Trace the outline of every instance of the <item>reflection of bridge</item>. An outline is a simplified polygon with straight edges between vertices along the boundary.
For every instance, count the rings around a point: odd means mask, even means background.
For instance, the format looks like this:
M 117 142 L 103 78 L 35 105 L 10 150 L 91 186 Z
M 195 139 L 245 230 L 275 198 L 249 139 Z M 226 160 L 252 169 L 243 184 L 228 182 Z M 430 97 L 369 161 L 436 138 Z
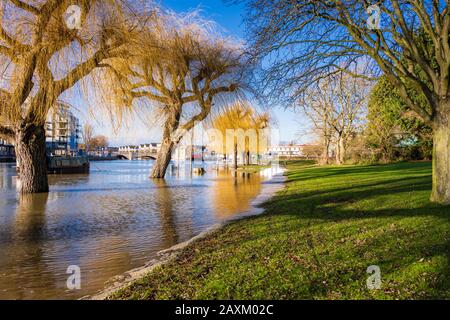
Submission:
M 131 160 L 140 160 L 151 159 L 155 160 L 157 155 L 157 153 L 155 152 L 138 150 L 140 151 L 122 151 L 118 153 L 118 158 L 122 159 Z

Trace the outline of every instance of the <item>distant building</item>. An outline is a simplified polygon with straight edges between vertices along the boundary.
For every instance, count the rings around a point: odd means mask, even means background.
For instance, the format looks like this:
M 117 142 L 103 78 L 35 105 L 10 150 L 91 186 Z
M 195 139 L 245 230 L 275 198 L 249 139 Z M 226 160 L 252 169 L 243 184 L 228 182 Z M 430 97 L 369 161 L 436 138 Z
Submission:
M 159 143 L 151 143 L 147 144 L 142 144 L 138 146 L 139 151 L 144 152 L 156 153 L 160 150 L 161 146 L 161 144 Z
M 128 152 L 141 152 L 156 153 L 160 151 L 161 145 L 160 143 L 150 143 L 146 144 L 141 144 L 137 146 L 133 145 L 128 145 L 119 147 L 118 150 L 119 153 Z
M 78 146 L 80 137 L 81 127 L 78 118 L 74 116 L 70 110 L 70 106 L 64 103 L 58 102 L 51 112 L 48 115 L 46 123 L 46 145 L 48 152 L 57 155 L 67 155 L 76 154 L 78 151 Z
M 119 148 L 117 147 L 109 147 L 107 148 L 110 156 L 117 156 L 119 153 Z
M 97 157 L 114 157 L 118 156 L 119 152 L 119 148 L 117 147 L 101 147 L 94 150 L 89 151 L 88 155 L 90 156 Z
M 138 146 L 130 145 L 126 145 L 128 146 L 123 146 L 119 147 L 119 153 L 128 152 L 137 152 L 139 151 L 139 147 Z
M 311 145 L 302 144 L 304 145 L 296 144 L 292 144 L 288 145 L 284 145 L 270 146 L 267 151 L 269 153 L 272 155 L 276 155 L 286 157 L 302 157 L 306 156 L 306 155 L 303 150 L 306 146 L 307 147 Z

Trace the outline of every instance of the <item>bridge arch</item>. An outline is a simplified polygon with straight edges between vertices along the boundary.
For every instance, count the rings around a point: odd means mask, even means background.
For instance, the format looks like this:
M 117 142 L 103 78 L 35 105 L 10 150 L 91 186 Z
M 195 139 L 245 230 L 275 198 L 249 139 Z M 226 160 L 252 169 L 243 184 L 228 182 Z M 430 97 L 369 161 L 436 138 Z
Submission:
M 141 156 L 140 158 L 143 160 L 156 160 L 156 157 L 154 156 Z

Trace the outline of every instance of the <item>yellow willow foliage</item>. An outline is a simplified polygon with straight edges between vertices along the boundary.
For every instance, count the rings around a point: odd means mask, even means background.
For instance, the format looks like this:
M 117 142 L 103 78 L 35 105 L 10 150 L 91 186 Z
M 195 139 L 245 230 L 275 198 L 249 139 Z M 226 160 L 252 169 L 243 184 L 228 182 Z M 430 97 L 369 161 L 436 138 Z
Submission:
M 110 90 L 106 94 L 113 104 L 122 105 L 124 111 L 132 110 L 138 112 L 142 119 L 155 120 L 168 119 L 175 115 L 180 115 L 180 123 L 171 128 L 180 133 L 172 140 L 177 141 L 186 132 L 192 129 L 196 123 L 204 120 L 212 113 L 220 109 L 220 107 L 240 98 L 239 90 L 242 86 L 245 71 L 243 59 L 243 51 L 240 44 L 215 32 L 213 24 L 199 17 L 197 13 L 179 14 L 154 8 L 150 18 L 146 20 L 145 27 L 129 45 L 132 53 L 125 59 L 113 58 L 104 63 L 104 71 L 111 75 L 106 78 L 113 81 L 106 87 Z
M 223 109 L 221 113 L 213 118 L 208 123 L 208 127 L 220 131 L 222 139 L 214 137 L 216 141 L 212 143 L 211 147 L 214 151 L 223 153 L 227 152 L 231 152 L 236 144 L 239 151 L 261 152 L 266 146 L 262 141 L 264 132 L 261 130 L 268 128 L 271 119 L 269 113 L 258 113 L 256 109 L 252 107 L 250 103 L 245 101 L 237 101 Z
M 100 66 L 102 62 L 113 57 L 125 57 L 129 55 L 127 43 L 139 32 L 139 22 L 136 18 L 136 8 L 126 1 L 114 0 L 79 0 L 75 2 L 67 0 L 36 0 L 32 1 L 8 0 L 0 0 L 0 134 L 13 136 L 16 130 L 29 126 L 43 124 L 50 110 L 63 93 L 81 81 L 81 88 L 83 92 L 101 91 L 102 86 L 109 83 L 103 73 L 101 78 L 95 77 L 93 71 Z

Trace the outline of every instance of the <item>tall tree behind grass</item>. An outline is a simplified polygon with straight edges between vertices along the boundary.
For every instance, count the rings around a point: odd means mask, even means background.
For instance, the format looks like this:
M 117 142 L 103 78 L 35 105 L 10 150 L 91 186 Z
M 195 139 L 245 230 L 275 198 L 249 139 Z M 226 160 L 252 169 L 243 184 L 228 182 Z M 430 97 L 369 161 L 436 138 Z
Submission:
M 407 0 L 364 1 L 318 0 L 286 1 L 282 0 L 228 0 L 232 2 L 246 2 L 248 10 L 247 14 L 248 38 L 252 45 L 255 58 L 264 61 L 264 68 L 260 78 L 260 89 L 271 97 L 281 97 L 291 101 L 303 92 L 305 88 L 326 76 L 342 71 L 359 77 L 368 75 L 367 70 L 352 71 L 352 66 L 359 61 L 370 61 L 369 75 L 384 74 L 391 85 L 395 87 L 403 100 L 414 113 L 433 129 L 433 183 L 430 200 L 450 205 L 450 10 L 448 0 Z M 414 103 L 409 94 L 408 87 L 412 87 L 423 94 L 429 104 L 425 107 Z M 380 24 L 374 23 L 375 19 L 379 13 Z M 422 45 L 428 41 L 434 46 Z

